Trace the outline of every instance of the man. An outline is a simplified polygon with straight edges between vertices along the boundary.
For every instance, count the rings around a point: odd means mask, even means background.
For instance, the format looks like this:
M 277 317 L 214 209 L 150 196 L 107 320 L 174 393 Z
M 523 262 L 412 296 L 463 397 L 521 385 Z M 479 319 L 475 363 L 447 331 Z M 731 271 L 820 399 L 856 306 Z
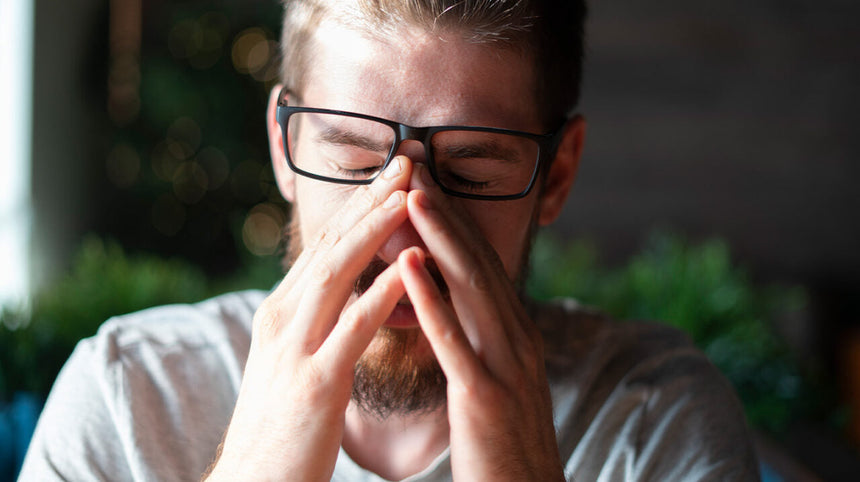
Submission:
M 580 72 L 584 7 L 580 2 L 452 1 L 301 1 L 287 2 L 284 30 L 284 85 L 273 89 L 267 114 L 273 164 L 280 190 L 294 207 L 289 273 L 270 294 L 250 292 L 227 295 L 196 305 L 159 308 L 109 321 L 94 339 L 82 342 L 59 378 L 40 424 L 24 469 L 24 478 L 183 480 L 205 475 L 210 480 L 651 480 L 755 480 L 757 473 L 741 410 L 728 385 L 682 335 L 657 325 L 619 324 L 580 309 L 571 301 L 541 307 L 525 300 L 521 289 L 534 230 L 557 219 L 574 179 L 583 145 L 585 120 L 574 115 Z

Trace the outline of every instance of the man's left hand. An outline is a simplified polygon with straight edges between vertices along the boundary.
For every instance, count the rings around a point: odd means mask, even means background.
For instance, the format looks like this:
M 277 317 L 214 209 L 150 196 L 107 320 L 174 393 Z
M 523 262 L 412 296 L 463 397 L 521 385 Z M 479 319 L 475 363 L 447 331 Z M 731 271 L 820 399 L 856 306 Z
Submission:
M 447 389 L 452 471 L 455 480 L 564 480 L 553 424 L 551 399 L 545 370 L 541 335 L 528 316 L 496 252 L 464 214 L 431 183 L 423 182 L 421 188 L 410 191 L 408 198 L 409 219 L 426 245 L 428 254 L 416 246 L 403 251 L 398 258 L 403 282 L 421 326 L 447 378 Z M 425 255 L 432 256 L 450 289 L 450 304 L 446 301 L 424 265 Z

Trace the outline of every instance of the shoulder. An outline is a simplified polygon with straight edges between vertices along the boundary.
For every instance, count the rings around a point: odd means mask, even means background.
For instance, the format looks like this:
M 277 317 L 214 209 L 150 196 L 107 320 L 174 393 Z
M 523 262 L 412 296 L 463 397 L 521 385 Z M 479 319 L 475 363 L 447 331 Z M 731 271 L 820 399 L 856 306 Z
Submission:
M 36 479 L 87 478 L 98 471 L 117 480 L 131 479 L 174 480 L 199 477 L 214 452 L 232 412 L 250 342 L 250 326 L 255 310 L 267 294 L 262 291 L 244 291 L 219 296 L 199 303 L 162 306 L 112 318 L 104 323 L 95 336 L 80 342 L 57 378 L 39 421 L 24 467 L 24 474 L 39 475 Z
M 112 318 L 105 322 L 94 337 L 81 341 L 69 363 L 74 363 L 77 356 L 89 360 L 94 369 L 105 371 L 106 379 L 118 384 L 121 380 L 131 387 L 145 387 L 169 382 L 173 393 L 182 394 L 190 386 L 178 383 L 182 378 L 197 379 L 208 376 L 231 385 L 238 383 L 249 350 L 251 324 L 255 311 L 266 295 L 265 291 L 252 290 L 224 294 L 197 303 L 160 306 Z
M 696 348 L 688 336 L 680 330 L 662 323 L 642 321 L 619 321 L 596 309 L 583 306 L 573 299 L 559 299 L 538 306 L 535 311 L 535 321 L 543 335 L 548 368 L 565 372 L 570 367 L 585 364 L 602 366 L 611 362 L 613 370 L 620 371 L 631 370 L 645 363 L 677 357 L 689 357 L 706 359 L 703 353 Z
M 169 420 L 172 425 L 160 428 L 175 430 L 180 417 L 201 428 L 200 419 L 210 416 L 229 414 L 237 394 L 250 345 L 251 322 L 257 307 L 267 294 L 261 291 L 243 291 L 218 296 L 198 303 L 161 306 L 113 318 L 104 323 L 95 336 L 81 342 L 67 364 L 70 372 L 81 374 L 89 372 L 99 381 L 107 403 L 115 405 L 115 413 L 124 415 L 123 420 L 136 424 L 136 429 L 146 430 L 159 425 L 141 426 L 140 421 Z M 193 411 L 207 406 L 210 413 L 203 415 Z
M 220 295 L 197 303 L 165 305 L 111 318 L 103 324 L 96 335 L 86 342 L 98 345 L 108 344 L 121 351 L 131 350 L 142 344 L 169 347 L 191 348 L 218 343 L 242 333 L 249 337 L 251 320 L 257 308 L 267 294 L 263 291 L 249 290 Z
M 538 321 L 546 340 L 547 371 L 553 393 L 560 448 L 568 458 L 568 473 L 583 477 L 632 478 L 636 480 L 687 480 L 755 479 L 758 471 L 742 407 L 730 384 L 686 334 L 676 328 L 655 322 L 619 321 L 599 312 L 583 308 L 571 300 L 561 300 L 541 307 Z

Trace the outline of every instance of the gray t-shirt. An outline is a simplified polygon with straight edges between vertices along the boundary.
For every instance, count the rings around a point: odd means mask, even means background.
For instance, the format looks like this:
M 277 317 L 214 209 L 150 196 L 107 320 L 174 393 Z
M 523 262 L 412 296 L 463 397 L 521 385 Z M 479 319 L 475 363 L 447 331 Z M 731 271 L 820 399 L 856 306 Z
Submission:
M 21 480 L 144 480 L 175 481 L 198 480 L 212 459 L 233 410 L 249 348 L 251 319 L 266 293 L 261 291 L 247 291 L 223 295 L 197 304 L 158 307 L 108 320 L 94 337 L 81 341 L 58 377 L 39 422 L 21 473 Z M 757 465 L 741 408 L 729 384 L 681 332 L 659 324 L 631 322 L 619 323 L 580 308 L 574 301 L 568 300 L 533 307 L 533 316 L 545 334 L 547 370 L 550 381 L 559 447 L 568 480 L 758 480 Z M 332 479 L 338 481 L 383 481 L 380 477 L 361 468 L 341 449 Z M 442 481 L 451 479 L 448 450 L 444 452 L 427 468 L 406 481 Z

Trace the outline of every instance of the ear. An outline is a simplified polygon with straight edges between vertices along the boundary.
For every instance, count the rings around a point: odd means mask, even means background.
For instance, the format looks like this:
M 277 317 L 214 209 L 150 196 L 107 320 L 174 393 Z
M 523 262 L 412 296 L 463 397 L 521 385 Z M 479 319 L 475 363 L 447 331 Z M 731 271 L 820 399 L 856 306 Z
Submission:
M 555 221 L 561 212 L 576 177 L 583 148 L 586 126 L 585 119 L 581 116 L 577 115 L 566 124 L 554 159 L 544 181 L 539 202 L 538 224 L 545 227 Z
M 295 199 L 295 174 L 289 167 L 287 163 L 284 148 L 283 132 L 277 120 L 277 107 L 282 86 L 280 85 L 275 85 L 270 94 L 266 114 L 266 122 L 267 126 L 271 159 L 274 173 L 277 181 L 278 187 L 283 197 L 288 201 L 292 203 Z

